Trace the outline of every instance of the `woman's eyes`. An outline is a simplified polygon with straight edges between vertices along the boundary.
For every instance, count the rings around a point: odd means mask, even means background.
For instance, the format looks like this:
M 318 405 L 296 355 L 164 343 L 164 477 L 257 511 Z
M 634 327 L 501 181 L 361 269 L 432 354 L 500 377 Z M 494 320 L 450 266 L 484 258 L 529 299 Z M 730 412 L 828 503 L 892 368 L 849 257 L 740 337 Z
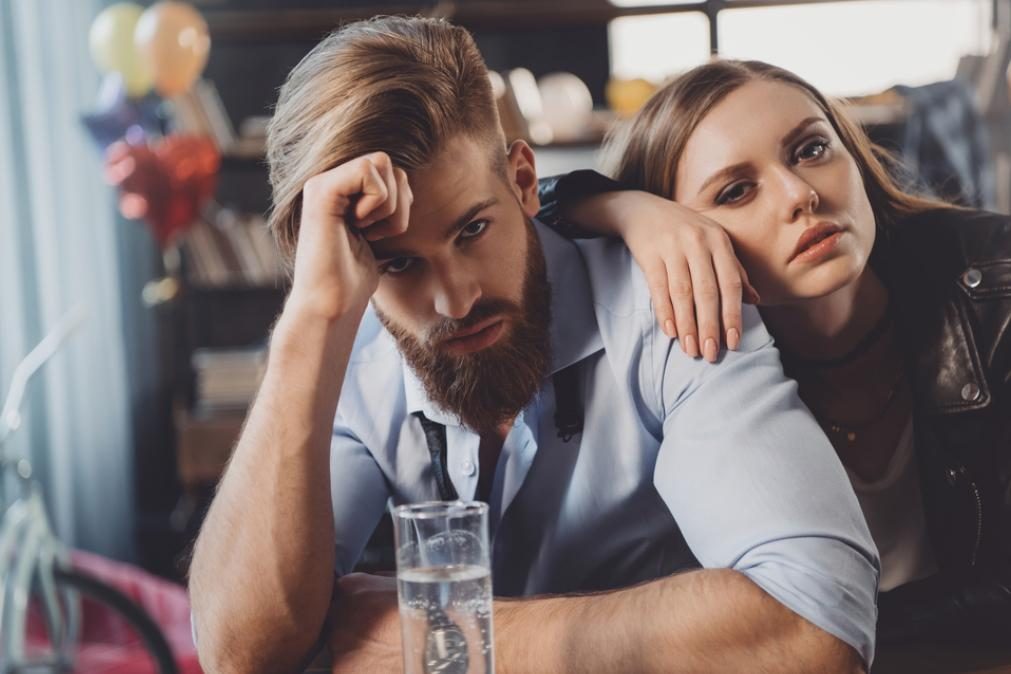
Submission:
M 716 204 L 721 205 L 732 204 L 744 198 L 751 183 L 745 181 L 732 184 L 719 193 L 716 199 Z
M 805 161 L 816 160 L 824 156 L 828 150 L 830 145 L 829 141 L 821 138 L 816 138 L 801 145 L 798 149 L 795 155 L 795 159 L 799 161 Z
M 823 158 L 830 149 L 830 142 L 823 138 L 816 138 L 803 143 L 794 154 L 794 162 L 801 162 L 816 161 Z M 755 183 L 748 181 L 739 181 L 730 185 L 718 194 L 715 201 L 717 205 L 729 205 L 739 202 L 747 196 Z

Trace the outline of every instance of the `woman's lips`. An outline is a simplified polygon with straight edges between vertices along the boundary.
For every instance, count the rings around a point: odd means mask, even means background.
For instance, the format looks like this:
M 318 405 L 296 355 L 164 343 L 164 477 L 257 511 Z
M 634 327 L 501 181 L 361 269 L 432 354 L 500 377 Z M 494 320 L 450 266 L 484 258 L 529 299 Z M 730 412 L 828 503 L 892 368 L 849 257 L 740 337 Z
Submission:
M 455 355 L 461 355 L 485 349 L 495 343 L 502 335 L 505 325 L 504 319 L 498 317 L 486 321 L 460 332 L 455 336 L 443 341 L 442 346 L 445 350 Z
M 831 254 L 835 249 L 844 232 L 839 231 L 822 239 L 811 245 L 798 254 L 793 258 L 793 262 L 812 263 L 817 262 L 822 260 Z
M 806 229 L 798 239 L 796 247 L 788 262 L 800 261 L 805 262 L 813 262 L 821 259 L 833 250 L 844 232 L 843 228 L 831 223 L 819 223 Z

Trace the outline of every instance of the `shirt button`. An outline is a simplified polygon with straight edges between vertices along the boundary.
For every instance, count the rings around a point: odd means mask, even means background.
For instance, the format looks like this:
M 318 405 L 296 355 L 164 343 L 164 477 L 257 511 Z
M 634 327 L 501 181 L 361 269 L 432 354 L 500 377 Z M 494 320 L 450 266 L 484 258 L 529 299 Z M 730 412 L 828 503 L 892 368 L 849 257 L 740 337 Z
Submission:
M 976 288 L 981 284 L 983 276 L 981 271 L 971 267 L 963 273 L 962 278 L 965 285 L 970 288 Z
M 961 390 L 961 397 L 966 401 L 976 401 L 980 398 L 981 392 L 979 387 L 974 383 L 966 383 Z
M 476 466 L 474 462 L 470 460 L 465 460 L 461 465 L 461 469 L 462 473 L 466 476 L 473 476 L 476 471 Z

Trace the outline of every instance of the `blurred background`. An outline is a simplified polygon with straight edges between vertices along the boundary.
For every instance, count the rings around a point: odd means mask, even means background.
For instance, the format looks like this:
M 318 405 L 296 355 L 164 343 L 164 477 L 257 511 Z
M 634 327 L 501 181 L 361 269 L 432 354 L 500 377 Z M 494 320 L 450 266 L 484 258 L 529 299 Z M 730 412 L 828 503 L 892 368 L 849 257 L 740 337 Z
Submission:
M 187 553 L 263 369 L 265 338 L 287 290 L 263 217 L 270 203 L 262 142 L 272 103 L 287 73 L 322 36 L 342 23 L 384 12 L 443 16 L 472 30 L 491 70 L 507 135 L 534 143 L 541 175 L 595 166 L 602 136 L 614 121 L 633 112 L 664 79 L 715 56 L 766 60 L 793 70 L 829 94 L 845 97 L 873 137 L 903 156 L 923 186 L 951 199 L 1004 212 L 1011 211 L 1011 154 L 1008 74 L 1011 0 L 605 0 L 410 2 L 328 0 L 199 0 L 135 4 L 79 0 L 0 0 L 0 387 L 6 390 L 18 361 L 73 305 L 85 308 L 85 322 L 31 386 L 8 453 L 31 461 L 59 538 L 68 545 L 136 566 L 177 583 L 185 576 Z

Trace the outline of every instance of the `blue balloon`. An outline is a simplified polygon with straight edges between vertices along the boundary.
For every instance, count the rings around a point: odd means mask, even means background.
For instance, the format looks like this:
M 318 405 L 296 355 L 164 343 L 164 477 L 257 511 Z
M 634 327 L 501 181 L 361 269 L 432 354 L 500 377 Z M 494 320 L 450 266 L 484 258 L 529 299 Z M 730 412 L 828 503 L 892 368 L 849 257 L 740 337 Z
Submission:
M 168 131 L 169 118 L 161 98 L 152 93 L 137 99 L 131 99 L 126 94 L 121 77 L 118 73 L 110 73 L 105 78 L 99 93 L 99 106 L 95 111 L 81 115 L 81 120 L 100 150 L 104 151 L 109 145 L 124 138 L 133 144 L 143 142 L 145 138 L 165 135 Z

